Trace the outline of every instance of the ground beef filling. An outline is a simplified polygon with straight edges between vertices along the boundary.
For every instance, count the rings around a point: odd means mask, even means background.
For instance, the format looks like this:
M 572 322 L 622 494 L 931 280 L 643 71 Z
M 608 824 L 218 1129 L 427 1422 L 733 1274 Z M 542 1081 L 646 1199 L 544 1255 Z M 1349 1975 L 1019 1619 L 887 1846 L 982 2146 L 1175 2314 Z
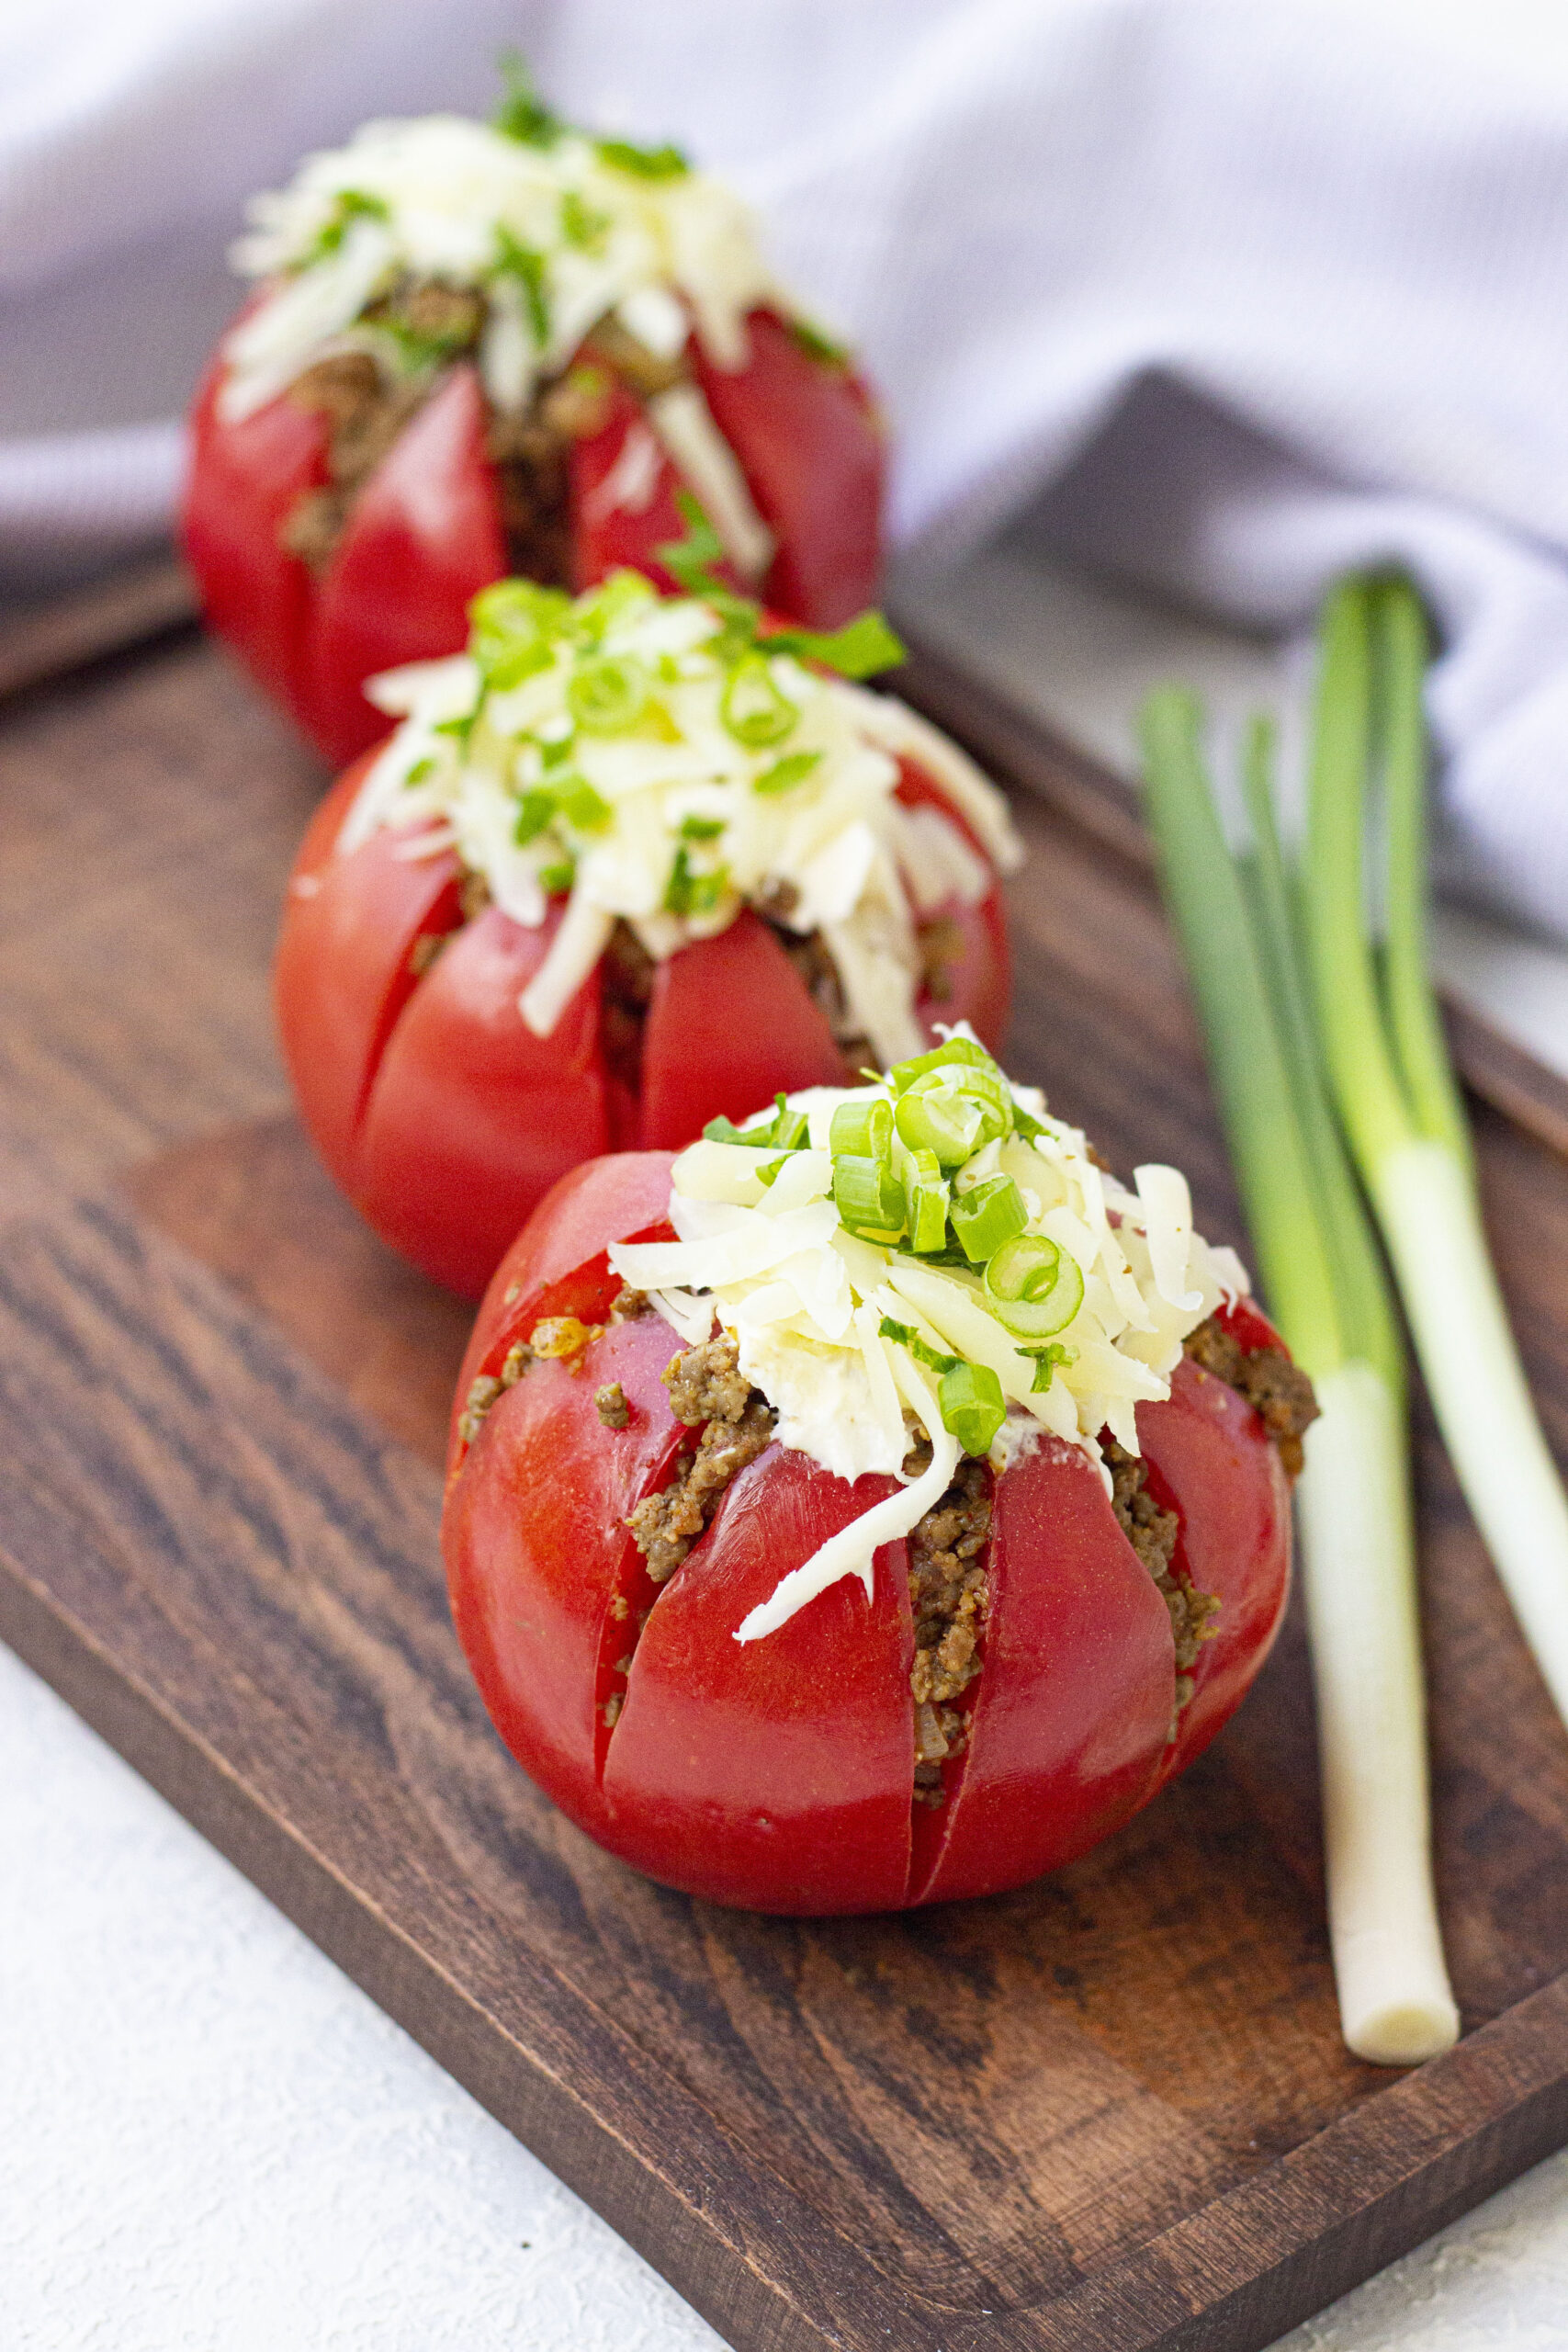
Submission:
M 1247 1351 L 1217 1318 L 1210 1318 L 1187 1336 L 1184 1351 L 1204 1369 L 1232 1387 L 1255 1408 L 1279 1451 L 1283 1467 L 1292 1480 L 1299 1476 L 1303 1464 L 1302 1436 L 1320 1412 L 1309 1376 L 1280 1350 L 1266 1348 Z
M 967 1715 L 953 1705 L 980 1672 L 979 1645 L 989 1600 L 984 1556 L 991 1524 L 990 1476 L 986 1464 L 965 1457 L 946 1493 L 916 1525 L 908 1541 L 908 1579 L 916 1649 L 909 1680 L 915 1713 L 914 1802 L 934 1808 L 944 1803 L 943 1764 L 962 1752 L 967 1738 Z M 906 1475 L 916 1476 L 930 1460 L 930 1445 L 921 1445 L 905 1461 Z
M 457 1425 L 462 1444 L 472 1445 L 494 1403 L 541 1359 L 554 1357 L 564 1361 L 570 1372 L 580 1374 L 584 1367 L 586 1347 L 607 1329 L 649 1311 L 646 1295 L 624 1285 L 611 1304 L 607 1324 L 585 1324 L 576 1317 L 551 1317 L 536 1324 L 527 1343 L 514 1343 L 503 1360 L 499 1375 L 480 1374 L 471 1382 Z M 622 1429 L 629 1423 L 629 1408 L 619 1383 L 610 1384 L 595 1392 L 595 1404 L 601 1420 L 606 1428 Z M 514 1291 L 509 1291 L 504 1303 L 511 1304 Z
M 1172 1563 L 1179 1529 L 1176 1513 L 1162 1509 L 1147 1490 L 1147 1465 L 1108 1436 L 1102 1440 L 1103 1457 L 1112 1477 L 1112 1508 L 1122 1530 L 1165 1601 L 1170 1620 L 1175 1649 L 1176 1679 L 1171 1729 L 1174 1737 L 1179 1714 L 1191 1698 L 1194 1685 L 1192 1672 L 1201 1642 L 1209 1636 L 1221 1604 L 1218 1596 L 1203 1592 L 1174 1574 Z
M 772 1408 L 739 1370 L 736 1342 L 726 1334 L 676 1355 L 663 1374 L 675 1419 L 703 1431 L 694 1451 L 682 1457 L 670 1486 L 638 1503 L 627 1521 L 652 1582 L 661 1584 L 672 1575 L 707 1527 L 729 1482 L 763 1451 L 772 1438 L 775 1417 Z
M 365 323 L 384 328 L 408 353 L 412 365 L 408 377 L 390 375 L 367 350 L 334 354 L 304 371 L 291 388 L 293 399 L 324 414 L 329 423 L 328 483 L 301 496 L 282 525 L 281 543 L 319 574 L 329 564 L 359 491 L 434 388 L 431 371 L 474 351 L 487 319 L 483 297 L 472 290 L 427 282 L 405 284 L 367 309 Z M 682 378 L 684 363 L 661 361 L 610 320 L 597 326 L 567 372 L 539 390 L 522 414 L 487 409 L 486 454 L 496 469 L 510 571 L 549 585 L 574 587 L 570 505 L 570 459 L 572 442 L 598 432 L 606 419 L 610 368 L 645 399 Z

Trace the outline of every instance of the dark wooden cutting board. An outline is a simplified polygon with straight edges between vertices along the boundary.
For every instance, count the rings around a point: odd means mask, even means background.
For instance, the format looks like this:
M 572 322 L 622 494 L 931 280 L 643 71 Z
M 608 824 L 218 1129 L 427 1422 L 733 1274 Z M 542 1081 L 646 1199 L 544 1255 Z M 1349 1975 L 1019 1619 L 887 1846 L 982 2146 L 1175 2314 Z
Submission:
M 270 1036 L 265 973 L 282 877 L 322 777 L 215 652 L 182 635 L 10 696 L 0 726 L 0 1633 L 456 2075 L 626 2235 L 738 2346 L 912 2352 L 1147 2352 L 1258 2346 L 1568 2137 L 1568 1744 L 1513 1628 L 1427 1427 L 1419 1471 L 1441 1902 L 1467 2035 L 1451 2055 L 1403 2078 L 1359 2064 L 1340 2044 L 1323 1917 L 1310 1683 L 1294 1619 L 1247 1705 L 1207 1757 L 1124 1831 L 1068 1871 L 1008 1897 L 905 1917 L 810 1925 L 726 1913 L 653 1888 L 599 1853 L 533 1792 L 490 1732 L 446 1621 L 435 1543 L 440 1441 L 468 1312 L 390 1259 L 334 1197 L 295 1128 Z M 1015 758 L 1047 792 L 1018 803 L 1032 857 L 1013 893 L 1019 973 L 1010 1057 L 1120 1163 L 1167 1157 L 1188 1168 L 1206 1229 L 1243 1238 L 1174 956 L 1128 814 L 1032 742 Z M 1544 1144 L 1483 1110 L 1478 1136 L 1491 1226 L 1530 1370 L 1559 1453 L 1568 1452 L 1568 1173 Z

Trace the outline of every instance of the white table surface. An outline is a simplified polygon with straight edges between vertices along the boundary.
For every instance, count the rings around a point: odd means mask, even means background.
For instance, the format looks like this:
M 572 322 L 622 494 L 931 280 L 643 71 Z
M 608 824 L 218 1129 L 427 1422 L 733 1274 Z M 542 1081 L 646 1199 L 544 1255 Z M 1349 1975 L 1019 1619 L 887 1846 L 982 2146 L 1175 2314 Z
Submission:
M 710 2352 L 721 2340 L 647 2265 L 478 2106 L 11 1655 L 0 1648 L 0 2352 Z M 1123 758 L 1126 714 L 1141 684 L 1179 664 L 1230 709 L 1279 684 L 1271 650 L 1171 625 L 1054 577 L 1003 548 L 944 583 L 907 577 L 903 607 L 1092 749 Z M 1568 2343 L 1568 2154 L 1550 2161 L 1283 2342 L 1279 2352 L 1556 2352 Z M 1568 1069 L 1568 959 L 1467 918 L 1444 929 L 1444 962 L 1479 1001 Z

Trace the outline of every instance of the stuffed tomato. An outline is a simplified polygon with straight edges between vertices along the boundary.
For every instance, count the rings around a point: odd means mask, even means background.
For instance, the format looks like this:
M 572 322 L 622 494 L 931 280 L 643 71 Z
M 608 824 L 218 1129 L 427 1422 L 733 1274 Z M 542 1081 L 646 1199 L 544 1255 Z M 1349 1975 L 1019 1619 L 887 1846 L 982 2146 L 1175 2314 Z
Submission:
M 838 627 L 875 594 L 884 457 L 874 404 L 846 357 L 808 325 L 769 273 L 740 201 L 668 147 L 649 150 L 571 130 L 519 90 L 491 127 L 446 116 L 368 125 L 344 150 L 310 157 L 288 190 L 257 198 L 236 261 L 263 286 L 218 350 L 194 402 L 183 537 L 209 620 L 331 762 L 350 760 L 380 732 L 362 683 L 386 668 L 461 648 L 470 597 L 508 571 L 578 590 L 628 564 L 661 576 L 659 548 L 681 535 L 675 495 L 684 486 L 713 517 L 731 580 L 810 626 Z
M 1289 1493 L 1313 1394 L 1247 1294 L 1240 1263 L 1195 1235 L 1180 1174 L 1151 1164 L 1124 1190 L 1033 1091 L 1012 1087 L 973 1037 L 957 1033 L 872 1087 L 807 1090 L 739 1132 L 727 1121 L 683 1152 L 613 1155 L 562 1180 L 499 1268 L 478 1319 L 456 1400 L 442 1536 L 456 1623 L 490 1713 L 517 1760 L 582 1829 L 637 1869 L 694 1895 L 770 1912 L 871 1911 L 998 1892 L 1066 1862 L 1116 1828 L 1204 1747 L 1240 1702 L 1271 1645 L 1287 1597 Z
M 708 580 L 704 594 L 661 598 L 640 574 L 624 571 L 576 601 L 528 582 L 500 582 L 476 599 L 470 652 L 383 680 L 378 690 L 403 724 L 329 795 L 306 837 L 288 890 L 275 976 L 279 1032 L 302 1114 L 331 1172 L 381 1235 L 438 1279 L 477 1296 L 525 1216 L 559 1174 L 608 1149 L 686 1144 L 715 1115 L 741 1116 L 777 1091 L 842 1082 L 867 1061 L 885 1067 L 931 1042 L 936 1019 L 966 1019 L 995 1043 L 1006 1020 L 1009 967 L 998 878 L 1019 856 L 1002 798 L 953 744 L 903 707 L 830 670 L 880 665 L 898 648 L 874 615 L 833 636 L 764 628 L 761 610 Z M 708 544 L 700 533 L 675 559 L 700 587 Z

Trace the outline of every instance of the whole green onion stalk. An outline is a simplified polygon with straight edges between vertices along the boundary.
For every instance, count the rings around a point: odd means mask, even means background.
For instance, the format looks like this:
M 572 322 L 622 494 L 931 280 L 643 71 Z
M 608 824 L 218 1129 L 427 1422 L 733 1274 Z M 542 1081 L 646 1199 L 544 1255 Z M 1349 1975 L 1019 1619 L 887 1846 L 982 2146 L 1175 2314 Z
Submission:
M 1426 793 L 1427 757 L 1422 689 L 1427 650 L 1425 616 L 1408 582 L 1358 580 L 1341 585 L 1323 616 L 1303 893 L 1319 1026 L 1334 1098 L 1383 1237 L 1443 1439 L 1493 1561 L 1560 1714 L 1568 1722 L 1568 1500 L 1534 1409 L 1484 1238 L 1467 1131 L 1429 982 L 1426 951 Z M 1376 956 L 1363 921 L 1365 842 L 1371 793 L 1380 784 L 1387 832 L 1386 945 Z
M 1274 1321 L 1315 1386 L 1322 1415 L 1304 1434 L 1305 1466 L 1298 1487 L 1303 1574 L 1317 1702 L 1330 1934 L 1345 2040 L 1359 2055 L 1380 2064 L 1415 2064 L 1451 2045 L 1459 2021 L 1446 1970 L 1431 1874 L 1426 1732 L 1409 1484 L 1404 1364 L 1386 1277 L 1326 1098 L 1270 791 L 1271 732 L 1263 721 L 1253 727 L 1244 776 L 1254 839 L 1247 855 L 1234 859 L 1218 820 L 1200 746 L 1201 712 L 1191 694 L 1172 686 L 1151 695 L 1142 717 L 1147 808 L 1168 904 L 1197 1000 L 1217 1093 Z

